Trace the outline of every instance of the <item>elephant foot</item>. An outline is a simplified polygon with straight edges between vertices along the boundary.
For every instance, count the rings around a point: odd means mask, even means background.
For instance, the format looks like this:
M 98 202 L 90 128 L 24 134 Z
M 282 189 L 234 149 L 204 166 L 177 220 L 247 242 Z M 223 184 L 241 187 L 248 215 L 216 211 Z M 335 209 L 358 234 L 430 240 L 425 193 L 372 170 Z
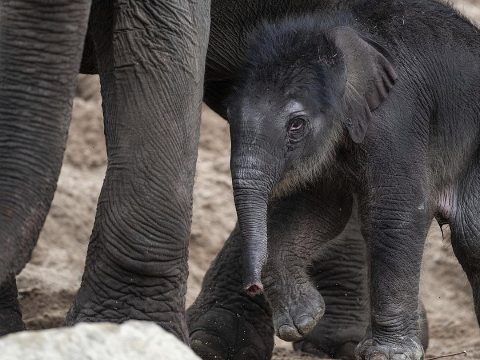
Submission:
M 137 320 L 154 322 L 186 343 L 189 343 L 188 333 L 185 316 L 183 300 L 181 296 L 171 296 L 169 292 L 165 292 L 165 283 L 163 279 L 142 277 L 131 274 L 119 274 L 118 280 L 112 277 L 104 277 L 93 280 L 88 268 L 81 286 L 67 315 L 66 325 L 70 326 L 82 322 L 103 322 L 122 323 L 129 320 Z M 182 285 L 176 284 L 177 288 Z M 173 282 L 170 287 L 173 288 Z
M 22 319 L 21 313 L 16 311 L 15 309 L 5 309 L 1 308 L 0 311 L 0 337 L 11 333 L 25 330 L 25 326 Z
M 294 342 L 293 346 L 294 350 L 314 355 L 323 358 L 329 358 L 347 360 L 353 360 L 355 357 L 355 349 L 359 342 L 364 338 L 367 326 L 366 313 L 362 308 L 358 307 L 354 311 L 350 311 L 335 301 L 341 297 L 336 298 L 326 297 L 326 313 L 312 332 L 302 340 Z
M 0 336 L 2 336 L 10 333 L 24 330 L 25 326 L 23 322 L 19 304 L 18 301 L 18 295 L 15 278 L 13 275 L 8 277 L 0 286 Z
M 320 357 L 321 358 L 328 358 L 346 360 L 351 360 L 355 359 L 355 349 L 359 343 L 356 341 L 348 341 L 344 342 L 338 341 L 334 341 L 330 343 L 314 341 L 314 342 L 307 340 L 303 340 L 301 341 L 296 341 L 293 345 L 294 351 L 302 352 Z
M 277 336 L 286 341 L 296 341 L 302 339 L 310 333 L 314 328 L 323 315 L 325 310 L 325 305 L 319 293 L 315 298 L 304 299 L 308 300 L 308 304 L 292 303 L 288 309 L 283 309 L 280 311 L 273 311 L 273 321 Z
M 321 358 L 327 358 L 347 360 L 351 360 L 355 359 L 355 350 L 365 332 L 365 321 L 350 322 L 350 324 L 346 324 L 339 320 L 332 319 L 330 314 L 327 308 L 327 313 L 311 333 L 303 340 L 297 341 L 293 344 L 294 350 L 314 355 Z M 425 311 L 422 304 L 421 306 L 419 322 L 421 345 L 425 352 L 428 346 L 428 324 Z M 409 355 L 402 357 L 397 354 L 396 357 L 386 357 L 386 359 L 396 359 L 408 360 L 417 358 Z M 356 314 L 346 314 L 354 319 Z M 363 348 L 372 341 L 363 343 Z M 371 335 L 370 328 L 368 328 L 366 333 Z M 364 359 L 369 359 L 368 356 Z
M 355 351 L 356 359 L 361 360 L 423 360 L 429 344 L 429 335 L 427 314 L 423 302 L 420 300 L 418 310 L 418 336 L 402 337 L 397 342 L 389 341 L 382 342 L 372 339 L 371 327 L 368 328 L 366 337 L 357 347 Z
M 303 284 L 297 284 L 293 286 L 294 282 L 292 279 L 288 284 L 279 286 L 274 283 L 266 289 L 266 294 L 272 306 L 273 322 L 276 334 L 281 339 L 287 341 L 295 341 L 302 340 L 313 330 L 324 314 L 325 310 L 325 303 L 323 298 L 316 288 L 308 281 Z
M 151 321 L 155 323 L 188 345 L 188 334 L 185 317 L 180 313 L 166 313 L 161 315 L 157 315 L 141 311 L 128 304 L 121 304 L 121 308 L 117 307 L 102 307 L 101 309 L 95 301 L 85 303 L 80 306 L 78 303 L 74 303 L 67 314 L 66 323 L 67 326 L 72 326 L 78 323 L 85 322 L 93 323 L 100 322 L 122 323 L 131 320 Z
M 335 341 L 334 343 L 312 342 L 308 340 L 301 340 L 303 341 L 298 341 L 293 344 L 294 350 L 300 352 L 307 353 L 316 356 L 320 358 L 328 358 L 346 360 L 353 360 L 355 355 L 354 356 L 355 349 L 358 343 L 354 341 L 349 341 L 341 343 Z
M 270 322 L 254 323 L 249 322 L 242 309 L 238 312 L 232 311 L 225 308 L 217 307 L 209 310 L 190 325 L 190 340 L 192 349 L 204 360 L 270 360 L 273 347 L 273 330 Z
M 393 355 L 387 355 L 387 349 L 385 346 L 383 356 L 378 348 L 374 350 L 366 350 L 374 342 L 370 341 L 361 341 L 366 331 L 367 338 L 371 338 L 371 328 L 366 326 L 366 318 L 360 309 L 353 313 L 346 312 L 337 304 L 329 298 L 327 298 L 327 312 L 312 332 L 304 339 L 293 344 L 295 350 L 317 356 L 321 358 L 329 358 L 347 360 L 359 359 L 377 360 L 376 356 L 381 360 L 412 360 L 417 359 L 416 355 L 407 352 L 403 354 L 400 346 L 390 348 L 388 354 L 392 353 Z M 419 343 L 425 352 L 428 345 L 428 324 L 425 311 L 422 304 L 420 305 L 419 328 Z M 343 314 L 343 317 L 338 318 L 337 316 Z M 372 356 L 372 352 L 374 357 L 370 359 L 368 356 Z
M 65 322 L 66 326 L 72 326 L 84 322 L 88 323 L 105 322 L 120 324 L 130 320 L 136 320 L 154 322 L 163 329 L 169 332 L 188 345 L 189 343 L 187 327 L 184 314 L 178 313 L 174 313 L 157 316 L 139 311 L 129 306 L 131 305 L 122 304 L 122 309 L 116 308 L 109 308 L 105 307 L 101 309 L 95 302 L 82 304 L 81 308 L 77 304 L 73 304 L 67 314 Z
M 380 343 L 370 338 L 368 338 L 360 343 L 356 349 L 356 359 L 359 360 L 424 360 L 424 351 L 420 340 L 415 337 L 406 337 L 394 343 Z

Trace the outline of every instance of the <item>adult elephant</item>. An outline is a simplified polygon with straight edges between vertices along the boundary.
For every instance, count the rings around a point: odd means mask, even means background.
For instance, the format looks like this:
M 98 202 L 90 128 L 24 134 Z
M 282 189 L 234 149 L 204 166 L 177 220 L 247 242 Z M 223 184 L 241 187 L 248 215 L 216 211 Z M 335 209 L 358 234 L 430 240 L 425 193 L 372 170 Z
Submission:
M 74 80 L 80 66 L 83 73 L 100 73 L 108 156 L 108 169 L 99 202 L 82 284 L 66 321 L 71 324 L 81 321 L 123 321 L 129 319 L 153 320 L 188 343 L 191 337 L 193 348 L 205 358 L 228 359 L 269 359 L 273 346 L 273 330 L 270 307 L 263 295 L 251 299 L 243 292 L 239 275 L 240 242 L 238 229 L 234 231 L 206 277 L 201 294 L 188 313 L 190 334 L 186 326 L 184 308 L 187 270 L 186 257 L 191 214 L 191 198 L 198 139 L 198 128 L 209 23 L 209 1 L 177 0 L 137 1 L 119 0 L 67 1 L 11 0 L 0 5 L 0 196 L 0 334 L 24 328 L 18 306 L 14 275 L 20 271 L 28 260 L 52 200 L 61 163 L 70 112 Z M 314 353 L 349 357 L 365 330 L 368 314 L 366 303 L 364 249 L 356 221 L 352 222 L 313 270 L 314 280 L 323 293 L 327 307 L 327 314 L 308 340 L 296 345 Z M 323 11 L 339 4 L 339 0 L 212 0 L 211 29 L 205 76 L 205 103 L 226 117 L 224 103 L 243 59 L 249 33 L 258 22 L 300 12 Z M 322 240 L 324 223 L 312 221 L 311 203 L 312 193 L 300 192 L 285 200 L 293 206 L 293 213 L 272 213 L 277 238 L 293 237 L 299 232 Z M 287 226 L 294 217 L 299 219 L 297 229 Z

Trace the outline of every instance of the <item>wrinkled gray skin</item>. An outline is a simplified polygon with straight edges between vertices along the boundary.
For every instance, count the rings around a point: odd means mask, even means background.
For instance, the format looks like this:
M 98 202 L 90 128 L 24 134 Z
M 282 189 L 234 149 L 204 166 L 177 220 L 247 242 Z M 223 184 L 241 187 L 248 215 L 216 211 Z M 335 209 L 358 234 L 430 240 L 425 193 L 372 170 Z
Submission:
M 261 294 L 251 298 L 243 289 L 242 269 L 241 264 L 242 240 L 238 226 L 234 231 L 205 277 L 202 292 L 188 312 L 192 348 L 205 359 L 270 359 L 273 346 L 274 325 L 278 335 L 287 340 L 293 341 L 304 337 L 295 332 L 310 333 L 304 341 L 295 343 L 295 348 L 324 357 L 351 358 L 355 347 L 364 335 L 368 322 L 368 293 L 366 285 L 365 246 L 359 231 L 357 218 L 350 219 L 350 211 L 341 211 L 351 205 L 351 198 L 333 198 L 330 189 L 319 184 L 306 191 L 298 192 L 275 202 L 269 215 L 269 258 L 279 260 L 266 265 L 264 282 L 276 285 L 269 288 L 268 301 Z M 312 332 L 311 322 L 302 324 L 301 319 L 305 308 L 315 308 L 317 318 L 323 316 Z M 331 213 L 338 214 L 335 223 L 323 215 Z M 305 251 L 312 251 L 310 261 L 305 262 Z
M 107 173 L 99 204 L 81 288 L 69 313 L 68 324 L 83 321 L 123 321 L 127 319 L 153 320 L 188 342 L 184 316 L 184 301 L 186 270 L 186 249 L 190 220 L 191 189 L 198 136 L 198 119 L 208 22 L 208 1 L 197 3 L 185 0 L 175 4 L 157 0 L 149 3 L 110 1 L 51 1 L 47 3 L 30 0 L 16 0 L 0 4 L 0 166 L 0 335 L 24 329 L 18 304 L 15 277 L 29 259 L 53 197 L 60 168 L 70 114 L 75 78 L 80 66 L 83 73 L 100 73 L 109 161 Z M 269 358 L 273 347 L 273 331 L 270 307 L 262 296 L 252 299 L 243 292 L 240 280 L 238 231 L 235 232 L 207 277 L 202 294 L 190 313 L 190 326 L 196 349 L 202 350 L 209 337 L 201 331 L 210 330 L 219 335 L 217 325 L 229 325 L 232 329 L 220 333 L 221 347 L 208 346 L 224 358 Z M 230 84 L 238 69 L 246 38 L 254 23 L 270 14 L 263 2 L 251 2 L 247 8 L 233 1 L 215 1 L 212 8 L 214 25 L 207 73 L 206 102 L 223 114 L 223 83 Z M 362 301 L 348 306 L 351 316 L 343 309 L 343 322 L 327 310 L 323 328 L 332 330 L 317 339 L 323 350 L 343 347 L 342 337 L 336 337 L 337 346 L 324 336 L 336 332 L 341 323 L 347 330 L 351 324 L 355 334 L 346 336 L 356 343 L 363 332 L 364 322 L 357 327 L 357 319 L 364 319 L 362 288 L 348 285 L 354 295 L 357 290 Z M 349 274 L 349 278 L 361 278 L 363 273 L 359 266 L 344 269 L 336 263 L 334 272 Z M 268 3 L 274 13 L 283 14 L 289 9 L 289 0 Z M 299 9 L 310 9 L 316 3 L 298 1 Z M 235 299 L 229 307 L 211 299 Z M 213 275 L 221 273 L 225 280 L 212 285 Z M 333 292 L 331 299 L 324 297 L 332 310 L 335 296 Z M 214 330 L 203 323 L 215 318 Z M 345 289 L 340 284 L 337 293 L 343 297 Z M 198 308 L 207 309 L 201 316 L 196 316 Z M 226 265 L 221 259 L 233 261 Z
M 0 335 L 24 329 L 18 302 L 15 276 L 29 259 L 53 197 L 60 168 L 70 116 L 75 77 L 80 66 L 83 73 L 100 73 L 109 162 L 90 245 L 82 285 L 68 316 L 69 325 L 80 321 L 108 321 L 119 322 L 129 319 L 153 320 L 188 342 L 184 314 L 184 297 L 187 272 L 186 251 L 190 220 L 191 189 L 198 136 L 198 119 L 208 23 L 208 2 L 181 1 L 174 4 L 164 1 L 153 1 L 148 3 L 115 1 L 49 1 L 17 0 L 0 3 L 0 248 Z M 189 313 L 192 337 L 195 350 L 202 351 L 210 338 L 206 331 L 214 332 L 220 345 L 210 342 L 208 348 L 226 358 L 269 359 L 273 345 L 273 331 L 270 307 L 263 297 L 249 298 L 241 288 L 238 231 L 235 231 L 204 283 L 205 290 Z M 233 1 L 215 1 L 212 8 L 214 25 L 208 63 L 205 101 L 223 114 L 224 84 L 230 84 L 236 73 L 245 48 L 246 35 L 257 21 L 271 14 L 262 2 L 251 2 L 247 8 Z M 343 297 L 346 290 L 363 301 L 337 307 L 343 316 L 325 314 L 316 342 L 332 353 L 343 347 L 343 337 L 327 338 L 342 326 L 354 334 L 345 334 L 349 341 L 357 342 L 363 331 L 365 314 L 361 287 L 341 284 L 325 301 L 333 310 L 336 294 Z M 365 272 L 360 265 L 346 268 L 334 262 L 333 272 L 360 280 Z M 289 0 L 268 3 L 274 13 L 283 14 L 289 9 Z M 299 9 L 310 9 L 316 2 L 298 2 Z M 352 244 L 352 258 L 361 252 Z M 230 306 L 212 299 L 230 299 Z M 220 325 L 230 326 L 229 331 L 218 332 Z M 225 279 L 217 283 L 214 274 L 220 274 Z M 199 316 L 198 308 L 207 309 Z
M 128 319 L 152 320 L 188 343 L 188 335 L 185 318 L 185 298 L 187 271 L 187 247 L 190 230 L 192 191 L 199 133 L 199 121 L 209 25 L 210 2 L 186 0 L 175 1 L 65 0 L 13 0 L 0 2 L 0 288 L 0 334 L 23 329 L 14 277 L 28 261 L 51 203 L 61 165 L 70 115 L 75 79 L 80 67 L 85 36 L 89 33 L 82 72 L 98 71 L 101 80 L 108 159 L 107 173 L 98 204 L 96 219 L 90 243 L 82 284 L 68 315 L 68 323 L 106 321 L 121 322 Z
M 351 1 L 346 6 L 330 7 L 309 16 L 294 16 L 260 27 L 253 37 L 245 65 L 241 71 L 228 109 L 232 141 L 231 166 L 235 200 L 243 242 L 243 284 L 248 293 L 255 294 L 263 290 L 272 307 L 273 323 L 278 336 L 294 341 L 308 333 L 317 323 L 326 307 L 313 282 L 305 281 L 305 271 L 320 260 L 326 244 L 318 241 L 332 239 L 342 230 L 352 211 L 352 196 L 357 196 L 361 231 L 368 245 L 370 310 L 369 329 L 355 351 L 358 360 L 420 360 L 424 358 L 418 300 L 419 277 L 425 236 L 433 218 L 451 226 L 453 248 L 471 283 L 477 315 L 480 321 L 480 221 L 476 215 L 480 209 L 480 100 L 480 32 L 446 5 L 430 1 Z M 299 201 L 281 203 L 286 195 L 319 186 L 326 190 L 310 197 L 320 201 L 298 219 L 289 213 L 299 205 Z M 308 214 L 314 214 L 318 206 L 323 235 L 315 236 L 315 221 L 308 222 Z M 286 218 L 282 218 L 277 207 L 285 207 Z M 307 222 L 303 231 L 298 227 L 303 221 Z M 326 276 L 321 270 L 316 278 Z
M 128 1 L 94 1 L 90 12 L 90 1 L 52 1 L 17 0 L 0 3 L 0 248 L 0 334 L 23 329 L 14 276 L 28 261 L 53 197 L 64 148 L 75 78 L 80 64 L 84 39 L 87 32 L 81 72 L 100 72 L 109 160 L 108 170 L 100 200 L 82 285 L 69 315 L 69 324 L 81 321 L 123 321 L 127 319 L 145 319 L 155 321 L 184 340 L 188 338 L 184 318 L 184 301 L 186 270 L 186 244 L 189 232 L 191 192 L 198 135 L 198 119 L 208 23 L 208 1 L 196 2 L 184 0 L 173 3 L 159 0 L 147 3 Z M 310 194 L 318 192 L 319 199 L 330 196 L 331 189 L 318 183 L 318 188 L 290 194 L 278 208 L 272 209 L 271 223 L 278 227 L 278 242 L 285 245 L 272 248 L 271 252 L 283 252 L 296 238 L 287 234 L 297 233 L 326 245 L 312 250 L 318 258 L 308 269 L 326 304 L 322 320 L 298 347 L 312 352 L 351 357 L 354 345 L 363 337 L 368 317 L 363 246 L 357 220 L 351 219 L 342 234 L 326 244 L 339 230 L 340 225 L 321 215 L 317 221 L 303 221 L 303 214 L 330 212 L 331 206 L 312 209 Z M 250 297 L 243 291 L 240 262 L 242 243 L 236 228 L 207 275 L 201 295 L 188 313 L 192 347 L 207 358 L 217 354 L 216 359 L 270 359 L 273 345 L 272 307 L 263 296 Z M 206 66 L 204 100 L 214 109 L 226 117 L 225 101 L 244 61 L 248 35 L 258 22 L 316 10 L 328 13 L 342 1 L 298 0 L 212 0 L 212 28 Z M 275 300 L 290 305 L 299 297 L 287 273 L 278 289 L 289 293 Z M 299 288 L 308 290 L 316 304 L 323 300 L 311 290 L 304 267 L 291 274 L 297 279 Z M 296 320 L 284 315 L 284 323 L 290 324 Z M 289 206 L 295 210 L 286 214 L 281 211 Z M 278 219 L 299 218 L 297 223 Z

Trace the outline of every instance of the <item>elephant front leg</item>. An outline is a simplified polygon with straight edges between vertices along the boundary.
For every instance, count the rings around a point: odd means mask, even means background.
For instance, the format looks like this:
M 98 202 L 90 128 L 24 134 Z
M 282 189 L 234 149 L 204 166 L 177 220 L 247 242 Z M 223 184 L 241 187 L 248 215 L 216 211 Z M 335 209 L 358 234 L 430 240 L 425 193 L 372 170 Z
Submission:
M 269 227 L 268 256 L 267 263 L 263 271 L 263 282 L 265 286 L 265 294 L 272 307 L 273 321 L 277 336 L 286 341 L 299 341 L 309 334 L 321 319 L 325 311 L 325 301 L 311 276 L 315 260 L 322 259 L 324 252 L 328 247 L 328 242 L 340 234 L 347 223 L 352 211 L 352 199 L 351 195 L 331 184 L 320 183 L 308 190 L 278 201 L 273 204 L 269 213 Z
M 95 2 L 92 11 L 91 29 L 101 79 L 108 157 L 108 169 L 98 204 L 96 219 L 89 247 L 82 284 L 68 315 L 68 324 L 82 321 L 101 321 L 122 322 L 129 319 L 154 321 L 186 342 L 188 337 L 185 319 L 185 300 L 187 269 L 187 247 L 190 233 L 192 192 L 197 150 L 205 57 L 209 26 L 209 1 L 101 1 Z
M 21 271 L 29 260 L 50 207 L 61 166 L 70 116 L 76 78 L 80 64 L 83 43 L 87 27 L 90 5 L 90 0 L 69 1 L 55 0 L 48 1 L 16 0 L 12 1 L 0 1 L 0 334 L 23 329 L 23 325 L 16 297 L 15 275 Z
M 421 338 L 418 297 L 420 270 L 424 243 L 430 222 L 427 197 L 421 188 L 422 180 L 413 181 L 409 177 L 398 176 L 396 177 L 385 177 L 385 185 L 373 186 L 368 202 L 364 201 L 361 212 L 363 233 L 368 241 L 370 260 L 371 322 L 371 332 L 356 349 L 357 358 L 363 360 L 421 360 L 424 356 Z
M 312 277 L 318 290 L 322 295 L 326 305 L 325 314 L 314 329 L 304 339 L 294 343 L 294 348 L 323 358 L 331 357 L 337 359 L 353 359 L 355 346 L 363 339 L 367 327 L 369 323 L 370 305 L 368 292 L 366 250 L 365 242 L 361 234 L 360 226 L 357 216 L 357 209 L 355 205 L 351 217 L 344 230 L 338 237 L 330 242 L 322 251 L 320 258 L 315 261 L 311 268 Z

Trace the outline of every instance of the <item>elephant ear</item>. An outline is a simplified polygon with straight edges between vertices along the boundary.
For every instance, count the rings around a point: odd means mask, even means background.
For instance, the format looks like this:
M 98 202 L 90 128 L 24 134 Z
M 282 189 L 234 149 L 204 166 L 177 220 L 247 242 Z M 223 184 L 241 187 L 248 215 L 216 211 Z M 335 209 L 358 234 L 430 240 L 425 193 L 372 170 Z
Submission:
M 346 114 L 345 125 L 353 141 L 359 143 L 363 141 L 369 124 L 371 120 L 371 111 L 375 110 L 387 97 L 397 78 L 397 74 L 389 60 L 390 56 L 386 50 L 375 42 L 360 37 L 356 31 L 348 27 L 338 27 L 331 30 L 328 36 L 343 56 L 345 76 L 344 100 L 346 107 Z

